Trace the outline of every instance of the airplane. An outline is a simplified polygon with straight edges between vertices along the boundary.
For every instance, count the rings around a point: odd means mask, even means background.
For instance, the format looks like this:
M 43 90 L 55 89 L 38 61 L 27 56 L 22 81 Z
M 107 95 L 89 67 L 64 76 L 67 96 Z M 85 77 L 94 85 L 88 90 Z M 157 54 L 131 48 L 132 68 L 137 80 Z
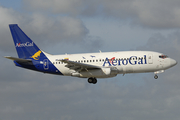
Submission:
M 139 73 L 154 72 L 154 78 L 156 79 L 158 78 L 157 74 L 162 73 L 166 70 L 176 65 L 177 61 L 173 59 L 168 57 L 168 56 L 158 52 L 148 51 L 130 51 L 108 52 L 91 53 L 79 54 L 73 54 L 53 55 L 49 54 L 38 48 L 38 46 L 21 30 L 17 24 L 10 24 L 9 26 L 18 56 L 19 57 L 4 56 L 7 58 L 13 60 L 16 66 L 28 69 L 45 73 L 60 75 L 77 77 L 82 78 L 88 78 L 88 82 L 92 84 L 97 84 L 97 78 L 108 78 L 117 76 L 119 74 Z

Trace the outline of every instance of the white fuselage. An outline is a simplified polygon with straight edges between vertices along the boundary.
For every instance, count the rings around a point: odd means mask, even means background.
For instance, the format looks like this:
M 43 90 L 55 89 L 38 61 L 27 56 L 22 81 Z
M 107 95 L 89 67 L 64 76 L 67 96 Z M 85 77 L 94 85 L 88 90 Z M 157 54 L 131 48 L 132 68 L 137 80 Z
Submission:
M 160 58 L 159 56 L 163 55 L 162 53 L 147 51 L 126 51 L 122 52 L 111 52 L 95 53 L 79 54 L 75 54 L 55 55 L 50 55 L 45 53 L 48 58 L 56 67 L 63 75 L 70 76 L 74 76 L 76 75 L 72 73 L 77 73 L 77 71 L 70 69 L 66 67 L 66 63 L 61 62 L 60 60 L 65 59 L 71 60 L 71 61 L 92 65 L 99 66 L 106 69 L 105 70 L 101 70 L 106 73 L 108 69 L 105 68 L 107 68 L 111 68 L 111 70 L 110 74 L 105 74 L 97 73 L 101 71 L 98 71 L 95 70 L 91 71 L 89 69 L 89 75 L 87 70 L 85 75 L 85 72 L 80 72 L 81 75 L 77 77 L 91 77 L 93 76 L 97 78 L 103 78 L 116 76 L 118 74 L 135 73 L 154 72 L 164 70 L 169 68 L 175 65 L 176 61 L 170 58 Z M 115 68 L 115 72 L 111 72 L 114 70 Z

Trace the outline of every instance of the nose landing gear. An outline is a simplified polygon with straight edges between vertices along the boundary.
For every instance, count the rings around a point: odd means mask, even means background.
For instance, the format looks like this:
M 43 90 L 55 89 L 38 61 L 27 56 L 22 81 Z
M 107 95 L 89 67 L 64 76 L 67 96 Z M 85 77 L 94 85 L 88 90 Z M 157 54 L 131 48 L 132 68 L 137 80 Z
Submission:
M 156 80 L 158 77 L 158 75 L 156 73 L 154 77 Z
M 156 74 L 161 73 L 165 72 L 163 71 L 165 70 L 162 70 L 154 72 L 155 76 L 153 77 L 156 79 L 158 79 L 158 75 Z

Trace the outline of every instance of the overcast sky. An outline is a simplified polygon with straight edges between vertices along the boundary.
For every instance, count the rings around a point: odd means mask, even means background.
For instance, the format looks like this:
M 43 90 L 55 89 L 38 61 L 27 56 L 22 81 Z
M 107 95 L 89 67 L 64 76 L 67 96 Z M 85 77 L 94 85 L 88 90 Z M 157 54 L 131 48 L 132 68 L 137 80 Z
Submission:
M 158 80 L 154 80 L 154 73 L 149 73 L 118 75 L 117 77 L 105 79 L 99 79 L 96 85 L 89 84 L 86 79 L 71 77 L 58 76 L 40 73 L 15 67 L 13 62 L 4 58 L 3 56 L 12 56 L 17 57 L 17 55 L 8 25 L 11 24 L 18 24 L 25 33 L 43 50 L 49 53 L 54 54 L 97 52 L 117 51 L 138 50 L 148 50 L 160 52 L 166 54 L 175 60 L 180 61 L 180 0 L 13 0 L 0 0 L 0 62 L 2 63 L 0 69 L 0 120 L 179 120 L 180 116 L 180 83 L 179 74 L 180 69 L 179 64 L 163 73 L 159 74 Z

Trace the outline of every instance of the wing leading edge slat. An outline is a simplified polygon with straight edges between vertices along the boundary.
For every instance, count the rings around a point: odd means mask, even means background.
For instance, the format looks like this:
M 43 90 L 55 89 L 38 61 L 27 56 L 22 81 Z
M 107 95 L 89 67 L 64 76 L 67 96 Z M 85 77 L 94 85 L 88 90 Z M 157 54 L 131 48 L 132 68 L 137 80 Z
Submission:
M 72 69 L 78 71 L 86 70 L 91 69 L 102 69 L 100 68 L 102 67 L 98 66 L 87 64 L 76 62 L 64 59 L 60 60 L 59 61 L 66 63 L 68 64 L 64 67 L 69 67 L 67 68 Z

